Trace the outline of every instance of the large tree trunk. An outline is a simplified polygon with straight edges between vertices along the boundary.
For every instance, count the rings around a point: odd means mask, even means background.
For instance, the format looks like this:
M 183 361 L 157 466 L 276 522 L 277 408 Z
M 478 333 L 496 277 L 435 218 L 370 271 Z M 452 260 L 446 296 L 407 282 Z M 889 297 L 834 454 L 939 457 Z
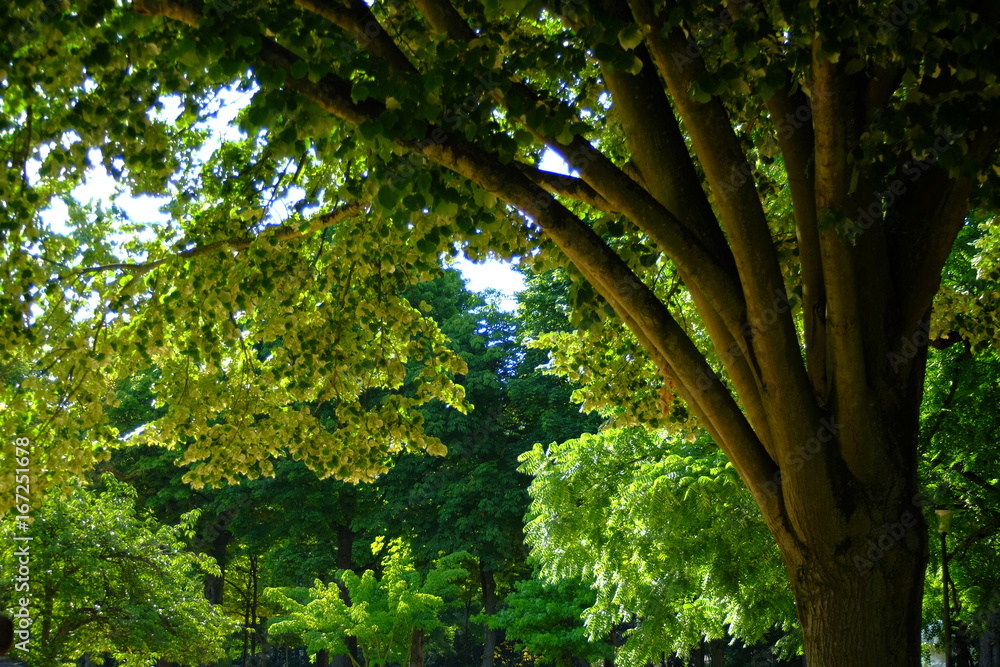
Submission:
M 920 638 L 924 572 L 927 560 L 927 527 L 910 483 L 903 487 L 896 503 L 862 505 L 845 491 L 837 521 L 829 521 L 818 514 L 798 533 L 810 537 L 806 544 L 781 545 L 803 633 L 809 667 L 915 667 L 920 665 Z M 854 508 L 848 517 L 846 508 Z
M 879 566 L 866 576 L 859 576 L 858 571 L 832 565 L 816 566 L 793 584 L 810 667 L 832 667 L 846 664 L 876 667 L 914 667 L 920 664 L 920 616 L 924 562 L 914 554 L 907 554 L 884 566 Z

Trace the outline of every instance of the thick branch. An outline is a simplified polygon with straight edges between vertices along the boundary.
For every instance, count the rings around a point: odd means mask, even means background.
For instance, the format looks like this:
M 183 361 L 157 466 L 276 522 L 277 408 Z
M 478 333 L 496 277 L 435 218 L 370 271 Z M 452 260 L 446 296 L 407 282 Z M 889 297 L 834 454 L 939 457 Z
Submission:
M 899 242 L 893 256 L 894 273 L 897 281 L 904 280 L 907 287 L 900 312 L 899 322 L 903 328 L 902 335 L 913 328 L 930 305 L 940 286 L 941 272 L 968 212 L 968 202 L 974 186 L 974 180 L 967 176 L 953 178 L 941 167 L 933 164 L 920 178 L 920 186 L 909 188 L 899 206 L 900 214 L 896 236 Z M 1000 113 L 995 113 L 969 143 L 967 162 L 975 168 L 983 169 L 995 159 L 1000 137 Z M 935 151 L 962 150 L 955 143 L 957 138 L 941 136 L 941 141 L 935 145 Z
M 727 247 L 712 247 L 711 243 L 724 242 L 720 234 L 699 229 L 709 222 L 698 217 L 697 196 L 688 193 L 677 204 L 683 206 L 695 206 L 697 210 L 678 209 L 684 219 L 692 212 L 696 218 L 685 224 L 645 189 L 651 177 L 643 174 L 641 164 L 637 170 L 643 177 L 636 179 L 614 164 L 601 152 L 580 136 L 575 136 L 567 145 L 528 122 L 527 114 L 513 117 L 578 171 L 582 179 L 609 202 L 610 206 L 630 219 L 643 231 L 674 261 L 692 291 L 702 290 L 707 300 L 725 323 L 730 335 L 742 345 L 741 332 L 745 307 L 740 297 L 741 291 Z M 456 10 L 445 0 L 418 0 L 418 5 L 436 30 L 444 29 L 453 40 L 467 42 L 475 37 Z M 506 95 L 494 87 L 490 94 L 509 109 L 508 98 L 517 97 L 528 103 L 521 106 L 538 108 L 543 105 L 539 95 L 513 76 Z M 686 147 L 672 146 L 671 157 L 686 152 Z M 683 182 L 686 186 L 700 189 L 700 183 Z M 718 225 L 711 215 L 709 227 Z M 652 172 L 656 170 L 651 166 L 646 166 Z
M 654 293 L 635 276 L 622 259 L 587 225 L 527 178 L 515 165 L 502 163 L 499 158 L 437 128 L 431 127 L 423 141 L 396 139 L 395 143 L 467 178 L 530 216 L 580 271 L 612 304 L 648 347 L 654 359 L 668 360 L 692 408 L 707 416 L 716 431 L 719 443 L 743 478 L 747 480 L 775 533 L 789 539 L 787 520 L 783 516 L 781 494 L 766 494 L 767 485 L 774 479 L 777 469 L 730 393 L 714 374 L 699 351 Z M 308 97 L 329 113 L 355 124 L 377 118 L 381 105 L 377 103 L 354 103 L 349 97 L 349 84 L 328 74 L 316 83 L 288 76 L 285 85 Z M 271 65 L 290 70 L 298 58 L 266 38 L 260 54 Z
M 415 68 L 403 52 L 395 43 L 380 24 L 367 5 L 360 0 L 349 0 L 343 3 L 336 0 L 294 0 L 299 7 L 323 17 L 354 36 L 372 56 L 388 63 L 391 69 L 397 73 L 415 72 Z
M 818 396 L 826 396 L 825 294 L 816 210 L 813 152 L 814 136 L 809 98 L 800 90 L 791 94 L 789 84 L 766 100 L 766 105 L 776 130 L 777 140 L 781 149 L 793 206 L 801 270 L 802 300 L 805 350 L 808 370 L 814 393 Z
M 760 391 L 771 419 L 771 430 L 777 439 L 779 450 L 789 451 L 812 436 L 803 425 L 818 423 L 819 415 L 811 395 L 811 387 L 799 354 L 799 348 L 790 309 L 775 309 L 775 296 L 784 297 L 784 283 L 765 215 L 752 178 L 746 172 L 749 165 L 721 101 L 716 97 L 706 103 L 695 102 L 687 93 L 694 80 L 705 68 L 700 58 L 687 58 L 687 44 L 683 31 L 678 27 L 663 35 L 663 24 L 649 0 L 632 0 L 630 4 L 659 70 L 689 133 L 697 156 L 715 195 L 716 204 L 736 260 L 747 310 L 744 321 L 773 322 L 764 331 L 746 338 L 751 360 L 761 381 Z M 677 55 L 683 55 L 686 60 L 678 62 Z
M 842 225 L 830 222 L 820 232 L 823 271 L 826 297 L 827 359 L 834 386 L 834 398 L 839 422 L 846 425 L 841 438 L 844 457 L 853 474 L 862 479 L 880 469 L 872 464 L 881 449 L 875 444 L 881 438 L 872 432 L 874 421 L 870 411 L 869 393 L 872 379 L 866 366 L 862 316 L 854 244 L 843 235 Z M 813 46 L 813 109 L 816 163 L 816 207 L 820 216 L 827 215 L 836 220 L 838 215 L 846 215 L 850 206 L 850 167 L 848 159 L 852 138 L 848 131 L 854 100 L 841 68 L 827 59 L 820 40 Z
M 619 212 L 604 198 L 585 182 L 578 178 L 544 170 L 521 163 L 516 163 L 519 169 L 530 179 L 549 193 L 568 197 L 588 204 L 599 210 L 615 213 Z
M 475 35 L 463 17 L 451 4 L 448 0 L 413 0 L 415 4 L 428 22 L 437 33 L 449 35 L 451 39 L 461 42 L 467 42 L 474 39 Z

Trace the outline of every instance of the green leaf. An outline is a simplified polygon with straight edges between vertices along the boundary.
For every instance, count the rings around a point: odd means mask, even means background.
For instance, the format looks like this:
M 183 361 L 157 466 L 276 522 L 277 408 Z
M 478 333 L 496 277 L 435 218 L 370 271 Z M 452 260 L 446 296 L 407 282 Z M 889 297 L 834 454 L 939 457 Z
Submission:
M 642 43 L 643 39 L 642 33 L 638 25 L 634 24 L 630 24 L 619 31 L 618 36 L 618 40 L 622 47 L 627 50 L 632 50 Z
M 310 72 L 310 66 L 305 60 L 297 60 L 292 66 L 290 70 L 291 75 L 295 78 L 300 79 L 307 77 Z

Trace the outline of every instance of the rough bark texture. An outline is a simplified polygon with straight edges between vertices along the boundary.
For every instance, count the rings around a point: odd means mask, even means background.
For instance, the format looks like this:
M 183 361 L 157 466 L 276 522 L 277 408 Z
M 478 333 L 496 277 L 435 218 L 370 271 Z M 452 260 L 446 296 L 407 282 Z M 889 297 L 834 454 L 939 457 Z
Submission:
M 845 664 L 845 656 L 851 656 L 850 664 L 863 667 L 920 665 L 920 614 L 925 560 L 913 545 L 899 545 L 897 553 L 887 554 L 868 571 L 860 574 L 853 564 L 842 561 L 801 563 L 792 582 L 807 648 L 808 664 L 812 667 L 831 667 Z M 913 541 L 919 543 L 924 530 L 922 526 L 914 529 Z
M 409 648 L 409 654 L 408 667 L 423 667 L 425 659 L 424 630 L 414 629 L 411 633 Z

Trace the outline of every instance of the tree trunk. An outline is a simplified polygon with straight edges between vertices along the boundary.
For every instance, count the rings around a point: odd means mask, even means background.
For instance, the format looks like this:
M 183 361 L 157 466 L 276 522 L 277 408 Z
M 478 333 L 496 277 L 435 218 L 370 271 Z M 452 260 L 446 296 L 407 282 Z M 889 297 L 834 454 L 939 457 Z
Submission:
M 871 532 L 844 536 L 818 523 L 814 529 L 829 533 L 833 539 L 812 541 L 813 545 L 800 547 L 791 558 L 784 552 L 810 667 L 839 667 L 848 663 L 854 667 L 919 667 L 921 618 L 924 573 L 927 557 L 927 529 L 919 508 L 911 506 L 895 512 L 882 508 L 855 511 L 854 518 L 864 515 L 873 518 Z
M 712 639 L 710 643 L 710 649 L 711 667 L 723 667 L 725 662 L 725 656 L 726 640 L 723 638 Z
M 493 572 L 485 568 L 483 561 L 480 559 L 480 570 L 484 613 L 491 616 L 495 614 L 497 605 L 495 576 Z M 482 667 L 494 667 L 494 655 L 496 644 L 496 631 L 487 625 L 484 629 L 484 648 L 482 662 Z
M 411 633 L 409 653 L 408 667 L 424 667 L 425 654 L 424 641 L 424 631 L 414 628 Z
M 316 667 L 329 667 L 330 663 L 329 658 L 329 654 L 327 650 L 324 649 L 317 652 L 316 657 L 315 663 Z
M 704 649 L 704 642 L 702 641 L 701 645 L 692 651 L 691 655 L 690 664 L 694 667 L 704 667 L 705 650 Z
M 978 647 L 979 667 L 1000 667 L 1000 609 L 990 614 L 988 622 L 982 634 L 979 638 Z
M 335 527 L 337 535 L 337 567 L 341 570 L 356 571 L 352 553 L 355 534 L 350 526 L 351 505 L 343 507 L 339 518 L 340 522 Z M 360 663 L 360 654 L 356 637 L 346 635 L 345 643 L 350 655 L 338 655 L 333 657 L 333 667 L 350 667 L 352 663 L 351 658 Z M 340 591 L 340 597 L 347 605 L 351 603 L 350 597 L 346 587 L 338 583 Z

